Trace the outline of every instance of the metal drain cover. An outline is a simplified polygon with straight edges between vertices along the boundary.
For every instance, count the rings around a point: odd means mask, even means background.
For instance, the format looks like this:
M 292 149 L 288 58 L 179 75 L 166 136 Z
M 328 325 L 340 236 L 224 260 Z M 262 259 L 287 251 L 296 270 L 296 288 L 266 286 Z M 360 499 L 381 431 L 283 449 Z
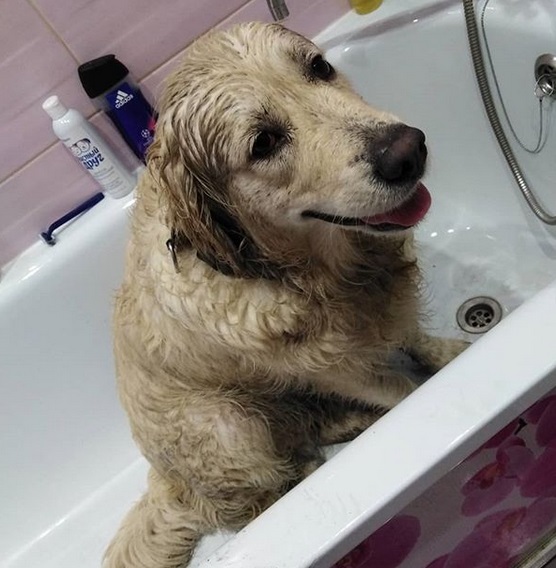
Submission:
M 492 298 L 484 296 L 479 296 L 468 300 L 461 305 L 456 314 L 456 319 L 459 326 L 462 330 L 469 333 L 478 334 L 487 332 L 498 323 L 502 318 L 502 309 L 499 303 Z

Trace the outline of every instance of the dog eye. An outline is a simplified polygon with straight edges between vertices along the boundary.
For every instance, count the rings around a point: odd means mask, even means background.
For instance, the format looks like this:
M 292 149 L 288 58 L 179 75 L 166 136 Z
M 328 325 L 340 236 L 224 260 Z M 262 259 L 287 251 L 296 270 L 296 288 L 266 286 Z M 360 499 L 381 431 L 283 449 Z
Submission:
M 264 158 L 273 152 L 282 138 L 279 134 L 268 131 L 262 131 L 255 137 L 251 151 L 252 158 L 259 159 Z
M 331 64 L 327 61 L 320 55 L 316 55 L 311 62 L 311 69 L 314 75 L 320 79 L 327 80 L 331 78 L 335 73 L 334 69 Z

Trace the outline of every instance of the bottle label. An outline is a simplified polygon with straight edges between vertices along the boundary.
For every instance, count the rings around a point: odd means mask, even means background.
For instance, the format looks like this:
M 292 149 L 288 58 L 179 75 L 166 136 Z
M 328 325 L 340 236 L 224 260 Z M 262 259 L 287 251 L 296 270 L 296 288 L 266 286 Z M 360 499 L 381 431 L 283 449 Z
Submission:
M 74 156 L 81 162 L 86 169 L 92 171 L 99 167 L 104 161 L 104 157 L 100 151 L 99 148 L 94 145 L 89 138 L 83 138 L 69 146 L 69 147 Z
M 71 137 L 61 139 L 66 146 L 100 185 L 104 191 L 116 197 L 122 196 L 128 193 L 133 187 L 135 183 L 133 177 L 124 169 L 116 163 L 115 156 L 111 155 L 109 148 L 105 151 L 98 147 L 95 141 L 93 125 L 89 125 L 90 133 L 87 129 L 81 128 L 75 128 Z
M 144 161 L 146 152 L 153 140 L 155 125 L 154 111 L 139 89 L 124 81 L 116 88 L 105 95 L 109 107 L 108 114 L 130 147 L 139 158 Z

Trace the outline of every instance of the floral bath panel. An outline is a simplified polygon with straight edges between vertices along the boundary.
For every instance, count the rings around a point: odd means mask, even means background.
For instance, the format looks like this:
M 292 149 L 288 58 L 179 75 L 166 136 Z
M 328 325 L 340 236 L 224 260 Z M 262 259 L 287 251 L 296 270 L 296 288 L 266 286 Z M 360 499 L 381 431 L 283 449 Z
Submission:
M 530 548 L 556 527 L 556 389 L 536 403 L 517 419 L 513 421 L 400 513 L 389 521 L 336 564 L 333 568 L 513 568 Z

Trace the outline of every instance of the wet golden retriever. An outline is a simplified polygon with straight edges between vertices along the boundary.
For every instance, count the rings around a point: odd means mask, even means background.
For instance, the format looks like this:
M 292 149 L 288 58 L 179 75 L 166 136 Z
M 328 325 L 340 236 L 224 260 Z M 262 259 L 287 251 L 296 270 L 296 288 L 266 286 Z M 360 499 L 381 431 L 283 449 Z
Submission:
M 222 527 L 236 529 L 246 524 L 322 463 L 321 446 L 351 439 L 414 389 L 409 378 L 390 369 L 389 358 L 395 350 L 404 350 L 435 371 L 461 351 L 462 343 L 428 337 L 419 328 L 419 274 L 411 243 L 411 229 L 426 214 L 431 199 L 421 180 L 427 156 L 423 133 L 366 104 L 310 41 L 279 26 L 252 23 L 205 35 L 190 47 L 180 67 L 169 77 L 159 106 L 160 116 L 146 171 L 139 184 L 124 281 L 118 295 L 115 312 L 115 351 L 120 394 L 136 441 L 152 466 L 148 491 L 128 515 L 105 556 L 109 568 L 173 568 L 187 564 L 200 536 Z

